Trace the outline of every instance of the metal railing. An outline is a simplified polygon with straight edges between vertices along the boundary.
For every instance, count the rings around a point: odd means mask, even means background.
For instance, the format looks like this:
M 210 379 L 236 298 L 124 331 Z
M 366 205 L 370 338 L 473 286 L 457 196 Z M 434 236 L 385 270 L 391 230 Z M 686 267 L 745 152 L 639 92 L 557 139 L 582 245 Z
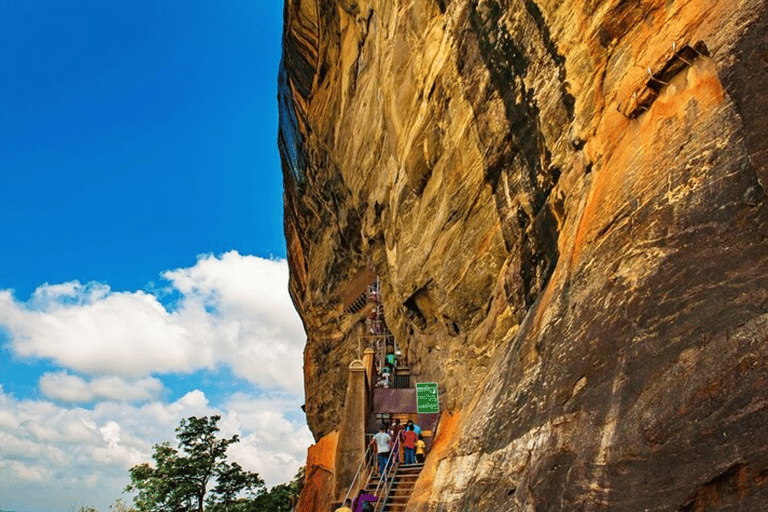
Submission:
M 357 313 L 363 309 L 368 304 L 367 297 L 367 292 L 363 291 L 355 300 L 352 301 L 350 305 L 345 308 L 344 312 L 348 314 L 353 314 Z
M 384 505 L 388 498 L 395 476 L 397 470 L 399 466 L 399 448 L 400 440 L 398 435 L 390 451 L 390 454 L 388 458 L 384 473 L 380 475 L 378 483 L 373 495 L 377 497 L 384 496 L 376 502 L 375 510 L 379 512 L 383 510 Z
M 376 509 L 377 512 L 382 512 L 390 500 L 390 495 L 395 478 L 397 468 L 394 468 L 391 473 L 391 477 L 388 478 L 388 481 L 382 492 L 383 498 L 377 502 Z M 440 417 L 439 416 L 432 430 L 432 434 L 430 444 L 431 447 L 437 434 L 440 421 Z M 393 451 L 398 459 L 398 468 L 399 466 L 399 458 L 398 451 L 395 447 Z M 399 438 L 396 443 L 396 446 L 399 446 Z M 376 496 L 378 496 L 379 489 L 377 486 L 377 492 Z
M 369 445 L 366 450 L 351 484 L 342 503 L 344 503 L 350 496 L 355 494 L 360 486 L 360 481 L 368 479 L 371 473 L 370 469 L 375 458 L 373 455 L 373 451 L 372 446 Z
M 386 502 L 393 483 L 396 471 L 399 466 L 399 451 L 400 441 L 398 437 L 391 448 L 385 469 L 384 474 L 379 476 L 378 483 L 373 495 L 379 497 L 380 493 L 385 493 L 383 499 L 377 501 L 375 506 L 376 510 L 381 510 L 380 505 Z M 342 502 L 343 503 L 352 496 L 356 495 L 358 490 L 365 486 L 365 481 L 370 478 L 374 465 L 378 463 L 378 458 L 373 452 L 372 446 L 369 445 L 359 466 L 351 484 Z
M 393 383 L 392 388 L 401 389 L 406 389 L 411 388 L 410 381 L 410 377 L 411 377 L 410 373 L 406 374 L 398 374 L 396 373 L 393 377 Z

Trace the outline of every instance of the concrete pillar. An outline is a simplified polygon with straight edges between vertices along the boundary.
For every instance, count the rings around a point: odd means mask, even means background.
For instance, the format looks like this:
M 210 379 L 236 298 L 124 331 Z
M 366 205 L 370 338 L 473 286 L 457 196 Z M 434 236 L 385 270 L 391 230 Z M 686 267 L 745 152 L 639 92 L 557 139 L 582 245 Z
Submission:
M 363 364 L 365 369 L 368 385 L 368 389 L 372 396 L 376 375 L 374 369 L 374 357 L 375 351 L 370 347 L 365 349 L 363 359 Z
M 359 465 L 365 454 L 365 430 L 366 416 L 365 367 L 363 361 L 355 360 L 350 363 L 345 403 L 339 428 L 339 436 L 336 455 L 335 493 L 338 500 L 343 498 L 352 482 Z

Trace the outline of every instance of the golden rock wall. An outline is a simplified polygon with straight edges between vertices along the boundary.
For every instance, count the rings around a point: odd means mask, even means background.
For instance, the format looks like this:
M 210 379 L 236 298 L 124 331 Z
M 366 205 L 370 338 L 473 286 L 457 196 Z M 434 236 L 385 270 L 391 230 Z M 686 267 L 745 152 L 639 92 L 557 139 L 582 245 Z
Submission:
M 414 510 L 761 510 L 768 497 L 768 451 L 764 426 L 768 423 L 768 256 L 765 181 L 768 177 L 768 26 L 765 0 L 488 0 L 292 0 L 286 3 L 283 64 L 280 75 L 281 145 L 285 178 L 285 228 L 291 268 L 291 292 L 308 332 L 305 367 L 307 421 L 318 439 L 334 430 L 341 416 L 349 362 L 359 356 L 360 317 L 344 313 L 342 297 L 356 274 L 370 265 L 381 276 L 386 319 L 418 380 L 439 382 L 443 409 L 461 417 L 413 499 Z

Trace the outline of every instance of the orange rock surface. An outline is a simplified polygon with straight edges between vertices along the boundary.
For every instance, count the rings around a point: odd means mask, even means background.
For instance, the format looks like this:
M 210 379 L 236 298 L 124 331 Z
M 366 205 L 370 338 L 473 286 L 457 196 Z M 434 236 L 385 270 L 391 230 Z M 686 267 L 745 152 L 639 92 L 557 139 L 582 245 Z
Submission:
M 429 508 L 431 490 L 435 480 L 439 463 L 445 455 L 450 453 L 451 445 L 458 441 L 460 418 L 460 413 L 451 414 L 443 413 L 440 419 L 440 427 L 438 436 L 436 437 L 426 458 L 425 463 L 408 504 L 409 509 L 418 512 Z
M 308 449 L 306 467 L 306 479 L 296 507 L 297 512 L 312 512 L 330 509 L 333 490 L 336 453 L 336 449 L 338 442 L 338 432 L 332 432 L 322 438 Z
M 291 272 L 290 291 L 308 332 L 304 366 L 307 421 L 318 440 L 337 428 L 344 406 L 348 364 L 367 347 L 365 312 L 345 309 L 361 287 L 354 277 L 374 272 L 381 280 L 384 315 L 415 381 L 438 382 L 445 425 L 411 502 L 419 511 L 496 510 L 679 510 L 763 510 L 768 499 L 768 449 L 763 442 L 768 413 L 768 66 L 768 0 L 294 0 L 286 2 L 283 61 L 279 78 L 280 142 L 285 180 L 285 228 Z

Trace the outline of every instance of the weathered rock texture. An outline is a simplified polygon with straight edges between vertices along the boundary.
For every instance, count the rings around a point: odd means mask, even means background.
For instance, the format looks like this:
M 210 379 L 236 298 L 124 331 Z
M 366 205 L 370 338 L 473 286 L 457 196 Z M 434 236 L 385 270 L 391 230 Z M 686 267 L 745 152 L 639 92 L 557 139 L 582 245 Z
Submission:
M 360 316 L 343 314 L 344 292 L 361 269 L 372 266 L 382 279 L 386 317 L 418 380 L 440 382 L 443 409 L 458 414 L 412 500 L 412 511 L 527 510 L 764 510 L 768 497 L 768 207 L 763 186 L 768 178 L 768 36 L 766 0 L 292 0 L 286 3 L 283 67 L 280 74 L 281 140 L 285 175 L 285 225 L 291 268 L 291 291 L 308 333 L 305 363 L 308 424 L 318 439 L 333 431 L 342 415 L 348 363 L 359 355 Z

